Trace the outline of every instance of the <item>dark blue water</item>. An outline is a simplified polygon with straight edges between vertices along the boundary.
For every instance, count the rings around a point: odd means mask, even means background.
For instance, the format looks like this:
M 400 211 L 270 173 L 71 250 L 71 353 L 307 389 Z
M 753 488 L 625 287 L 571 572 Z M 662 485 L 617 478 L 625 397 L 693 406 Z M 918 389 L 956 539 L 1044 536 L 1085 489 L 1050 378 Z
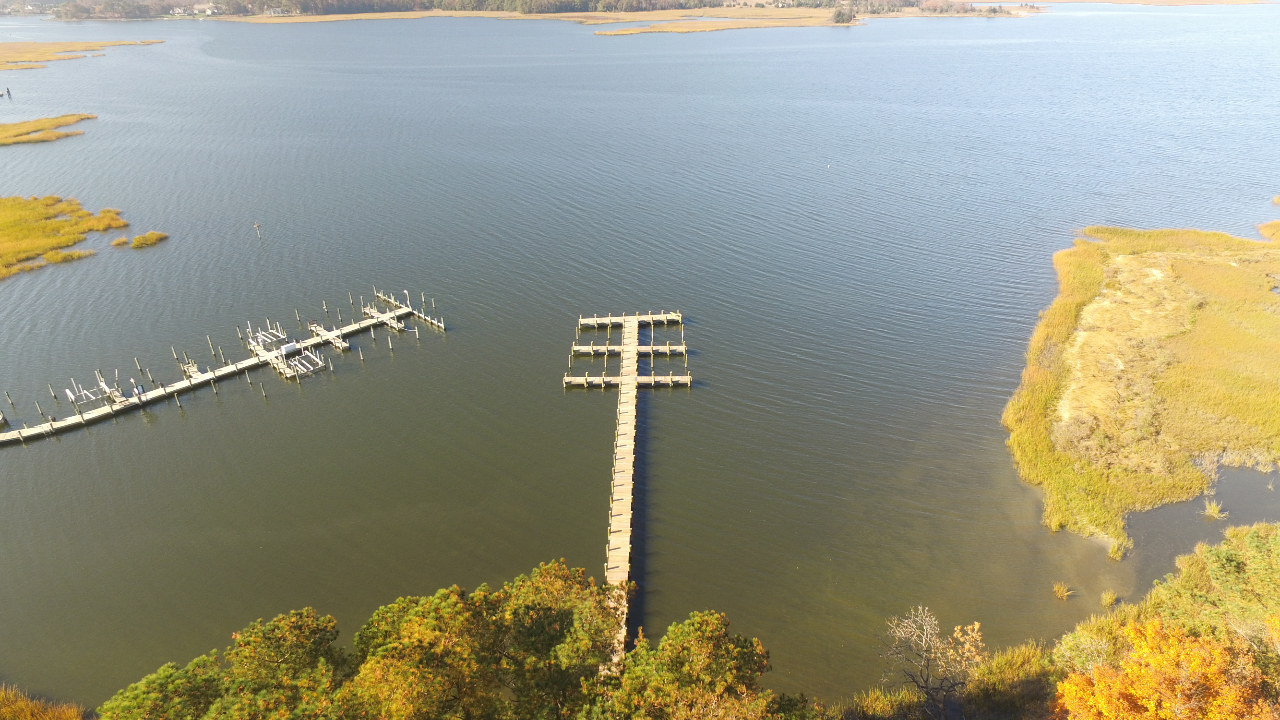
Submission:
M 444 19 L 261 26 L 216 22 L 63 23 L 0 18 L 0 40 L 165 39 L 164 43 L 3 75 L 15 98 L 0 102 L 0 122 L 81 111 L 99 115 L 77 139 L 0 150 L 0 194 L 74 195 L 91 208 L 120 207 L 136 232 L 164 230 L 172 239 L 145 253 L 106 247 L 112 235 L 88 240 L 97 257 L 0 281 L 0 382 L 29 422 L 46 386 L 144 363 L 162 380 L 179 377 L 168 349 L 238 348 L 233 328 L 247 319 L 318 316 L 375 285 L 434 296 L 450 334 L 361 346 L 367 360 L 336 358 L 335 373 L 293 387 L 262 373 L 269 401 L 244 382 L 65 437 L 0 452 L 0 680 L 91 706 L 166 661 L 187 661 L 253 620 L 307 604 L 337 616 L 348 638 L 378 604 L 451 584 L 495 583 L 559 556 L 602 576 L 615 395 L 560 390 L 578 314 L 679 308 L 687 314 L 695 389 L 646 395 L 640 523 L 640 615 L 651 636 L 694 609 L 717 608 L 773 651 L 772 686 L 833 699 L 879 679 L 876 638 L 885 617 L 925 603 L 948 625 L 980 620 L 991 645 L 1055 636 L 1095 609 L 1103 589 L 1137 597 L 1201 536 L 1203 519 L 1170 515 L 1151 552 L 1113 564 L 1100 544 L 1042 528 L 1038 492 L 1017 480 L 998 424 L 1038 313 L 1057 292 L 1049 257 L 1087 224 L 1200 227 L 1246 234 L 1278 212 L 1269 199 L 1280 191 L 1278 7 L 1123 8 L 1078 5 L 1023 19 L 878 20 L 861 27 L 602 37 L 569 22 Z M 1080 591 L 1066 604 L 1051 597 L 1054 580 Z M 1256 513 L 1279 506 L 1259 490 Z

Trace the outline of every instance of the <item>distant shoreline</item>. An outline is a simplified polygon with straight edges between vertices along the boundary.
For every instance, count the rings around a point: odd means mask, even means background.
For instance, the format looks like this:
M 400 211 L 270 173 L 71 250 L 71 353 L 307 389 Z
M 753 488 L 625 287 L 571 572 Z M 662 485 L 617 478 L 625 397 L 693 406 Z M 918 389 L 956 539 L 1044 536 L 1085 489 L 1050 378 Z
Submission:
M 576 12 L 529 14 L 501 11 L 464 11 L 432 10 L 321 15 L 294 15 L 214 16 L 217 20 L 257 24 L 280 24 L 399 19 L 422 19 L 434 17 L 477 17 L 499 19 L 558 20 L 590 25 L 647 23 L 651 25 L 596 31 L 601 35 L 625 35 L 654 32 L 676 32 L 681 33 L 741 29 L 791 27 L 833 27 L 863 25 L 870 19 L 914 17 L 946 17 L 1017 18 L 1045 11 L 1043 7 L 1033 6 L 1054 3 L 1085 3 L 1094 0 L 1045 0 L 1028 6 L 1012 3 L 1001 4 L 1007 12 L 1000 14 L 970 13 L 924 13 L 914 8 L 897 12 L 860 16 L 850 23 L 837 24 L 830 21 L 833 8 L 774 8 L 728 7 L 627 12 Z M 1107 0 L 1100 4 L 1166 6 L 1275 4 L 1273 0 Z
M 863 25 L 868 18 L 932 17 L 1022 17 L 1038 10 L 1007 3 L 1003 14 L 973 13 L 923 13 L 913 7 L 907 11 L 859 17 L 849 23 L 832 23 L 831 18 L 834 8 L 776 8 L 726 7 L 626 12 L 578 12 L 529 14 L 501 11 L 458 11 L 436 10 L 321 15 L 247 16 L 223 16 L 216 19 L 224 21 L 257 24 L 280 24 L 392 19 L 422 19 L 436 17 L 477 17 L 516 20 L 557 20 L 589 25 L 602 25 L 636 23 L 653 23 L 645 26 L 596 31 L 600 35 L 626 35 L 655 32 L 671 32 L 682 33 L 726 30 L 789 27 L 837 27 Z

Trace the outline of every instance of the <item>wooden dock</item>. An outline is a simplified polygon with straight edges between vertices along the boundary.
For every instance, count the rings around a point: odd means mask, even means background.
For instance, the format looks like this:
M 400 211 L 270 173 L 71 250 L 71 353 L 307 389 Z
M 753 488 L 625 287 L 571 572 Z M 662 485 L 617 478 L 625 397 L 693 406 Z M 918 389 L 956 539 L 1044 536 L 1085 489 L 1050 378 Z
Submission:
M 179 361 L 185 379 L 171 384 L 155 383 L 149 392 L 142 383 L 126 392 L 117 385 L 108 385 L 100 373 L 96 373 L 99 385 L 88 392 L 77 386 L 82 397 L 95 396 L 101 405 L 87 410 L 72 400 L 74 413 L 62 418 L 46 417 L 42 424 L 0 432 L 0 445 L 36 440 L 112 418 L 118 413 L 126 412 L 209 385 L 215 389 L 218 381 L 240 375 L 262 366 L 270 366 L 287 379 L 298 379 L 323 365 L 317 350 L 326 343 L 340 351 L 350 348 L 345 338 L 382 326 L 404 331 L 403 319 L 413 317 L 444 333 L 443 320 L 415 309 L 409 303 L 406 291 L 405 303 L 375 289 L 375 297 L 391 308 L 387 310 L 368 304 L 362 307 L 364 318 L 343 326 L 327 329 L 315 322 L 309 323 L 311 338 L 290 340 L 278 324 L 254 332 L 251 327 L 246 345 L 254 355 L 247 359 L 201 370 L 184 355 L 185 362 Z
M 640 345 L 641 326 L 661 324 L 682 323 L 682 314 L 663 312 L 629 315 L 579 318 L 579 330 L 622 327 L 621 343 L 616 345 L 574 344 L 572 354 L 598 356 L 620 355 L 620 367 L 617 375 L 581 376 L 566 374 L 562 381 L 566 388 L 618 387 L 619 391 L 613 461 L 605 580 L 610 585 L 625 584 L 631 580 L 632 528 L 638 390 L 643 387 L 691 386 L 691 375 L 639 375 L 639 365 L 641 356 L 666 355 L 687 355 L 685 344 Z M 625 641 L 625 623 L 618 639 L 619 653 Z M 622 607 L 624 621 L 628 608 Z

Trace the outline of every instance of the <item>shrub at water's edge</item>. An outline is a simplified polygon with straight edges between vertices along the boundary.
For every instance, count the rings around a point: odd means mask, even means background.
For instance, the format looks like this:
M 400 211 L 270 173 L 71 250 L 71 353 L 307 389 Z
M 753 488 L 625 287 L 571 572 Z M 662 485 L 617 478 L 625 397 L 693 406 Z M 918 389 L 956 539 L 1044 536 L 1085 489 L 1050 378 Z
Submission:
M 87 232 L 98 232 L 125 227 L 129 224 L 120 217 L 120 211 L 108 207 L 96 215 L 82 208 L 79 202 L 73 199 L 51 196 L 42 198 L 28 198 L 16 197 L 0 198 L 0 280 L 19 272 L 40 268 L 52 263 L 63 262 L 87 256 L 92 252 L 55 252 L 83 241 Z
M 1188 230 L 1138 230 L 1092 227 L 1084 232 L 1091 238 L 1053 255 L 1061 290 L 1032 333 L 1021 382 L 1001 418 L 1010 432 L 1008 444 L 1021 477 L 1044 490 L 1044 524 L 1108 540 L 1112 557 L 1119 558 L 1132 544 L 1124 529 L 1125 514 L 1195 497 L 1209 487 L 1216 463 L 1265 467 L 1280 454 L 1280 426 L 1270 409 L 1280 402 L 1280 391 L 1265 379 L 1280 359 L 1265 350 L 1280 336 L 1272 306 L 1279 300 L 1266 281 L 1280 271 L 1280 253 L 1275 246 L 1217 233 Z M 1153 317 L 1156 321 L 1136 325 L 1129 316 Z
M 1100 712 L 1119 698 L 1130 697 L 1154 708 L 1171 708 L 1188 700 L 1194 701 L 1192 717 L 1272 720 L 1280 710 L 1280 524 L 1259 524 L 1226 529 L 1222 544 L 1197 546 L 1194 553 L 1177 558 L 1177 575 L 1169 574 L 1137 605 L 1122 604 L 1110 613 L 1092 616 L 1062 638 L 1052 654 L 1056 669 L 1067 676 L 1058 689 L 1058 718 L 1071 719 L 1157 717 L 1149 715 Z
M 96 119 L 97 115 L 81 114 L 70 114 L 52 118 L 45 118 L 15 123 L 0 123 L 0 146 L 30 143 L 48 142 L 66 137 L 83 134 L 83 131 L 58 131 L 54 129 L 90 119 Z

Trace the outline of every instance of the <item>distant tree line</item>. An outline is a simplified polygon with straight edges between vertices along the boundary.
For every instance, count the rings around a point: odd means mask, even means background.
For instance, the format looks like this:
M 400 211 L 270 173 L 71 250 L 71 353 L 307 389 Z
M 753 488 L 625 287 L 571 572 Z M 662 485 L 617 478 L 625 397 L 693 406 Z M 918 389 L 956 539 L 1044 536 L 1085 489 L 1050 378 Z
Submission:
M 461 11 L 498 11 L 534 14 L 577 12 L 629 12 L 720 7 L 724 0 L 223 0 L 216 3 L 219 14 L 234 15 L 259 14 L 276 11 L 292 14 L 321 15 L 432 10 Z M 797 7 L 836 8 L 840 14 L 832 19 L 839 24 L 849 22 L 858 15 L 888 14 L 916 7 L 924 14 L 1009 14 L 1008 10 L 1000 6 L 975 7 L 972 3 L 949 0 L 780 0 L 774 0 L 769 6 L 781 5 Z M 175 7 L 183 6 L 188 0 L 107 0 L 97 3 L 87 0 L 71 0 L 56 8 L 55 15 L 62 19 L 135 19 L 170 15 Z M 754 3 L 759 8 L 765 3 Z
M 265 13 L 270 10 L 278 10 L 286 13 L 318 15 L 429 10 L 466 11 L 500 11 L 530 14 L 574 12 L 624 12 L 715 7 L 724 4 L 718 0 L 248 0 L 224 0 L 217 3 L 220 14 L 237 15 Z M 54 14 L 61 19 L 135 19 L 170 15 L 174 7 L 186 4 L 186 0 L 106 0 L 100 3 L 73 0 L 58 7 Z M 821 3 L 834 4 L 834 0 L 817 0 Z

